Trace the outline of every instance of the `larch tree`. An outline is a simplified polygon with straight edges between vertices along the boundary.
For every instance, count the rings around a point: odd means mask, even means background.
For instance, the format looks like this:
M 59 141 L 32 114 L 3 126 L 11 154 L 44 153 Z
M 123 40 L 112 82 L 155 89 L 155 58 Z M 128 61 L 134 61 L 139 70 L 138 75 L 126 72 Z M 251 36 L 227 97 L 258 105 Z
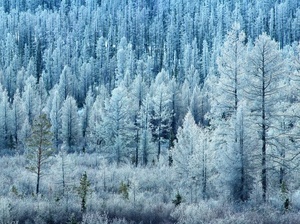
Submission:
M 186 79 L 181 86 L 180 97 L 181 98 L 180 113 L 182 117 L 181 117 L 183 120 L 183 116 L 188 112 L 189 104 L 190 106 L 191 94 L 192 94 L 191 91 L 189 83 L 187 79 Z
M 152 100 L 153 110 L 151 122 L 152 126 L 152 132 L 155 139 L 157 143 L 157 159 L 158 161 L 161 154 L 162 144 L 166 143 L 170 136 L 172 112 L 171 107 L 172 109 L 172 96 L 171 89 L 169 85 L 169 79 L 167 73 L 163 69 L 157 76 L 155 81 L 152 85 Z
M 24 143 L 22 137 L 22 133 L 21 133 L 23 128 L 26 123 L 26 122 L 23 121 L 26 120 L 26 114 L 24 108 L 24 103 L 21 98 L 19 90 L 17 89 L 15 94 L 14 95 L 14 99 L 11 106 L 11 116 L 12 134 L 11 132 L 13 139 L 15 148 L 17 149 L 21 149 L 22 143 Z
M 126 66 L 128 58 L 127 46 L 127 41 L 125 37 L 122 37 L 118 46 L 117 55 L 117 64 L 116 81 L 116 86 L 118 86 L 124 79 L 126 70 Z
M 79 93 L 79 98 L 81 103 L 84 103 L 84 99 L 85 99 L 91 87 L 94 82 L 93 71 L 91 63 L 83 63 L 81 67 L 80 68 L 80 75 L 78 85 L 79 85 L 78 89 Z
M 84 104 L 83 109 L 81 116 L 82 131 L 84 140 L 84 151 L 85 151 L 87 144 L 87 132 L 89 127 L 92 108 L 94 103 L 94 97 L 91 89 L 89 89 L 86 96 Z
M 138 144 L 139 149 L 138 156 L 141 157 L 141 161 L 142 165 L 146 166 L 150 160 L 151 156 L 153 159 L 154 149 L 154 144 L 152 140 L 153 138 L 151 130 L 151 122 L 150 124 L 151 119 L 152 103 L 151 99 L 149 95 L 147 95 L 143 101 L 137 118 L 137 125 L 139 129 L 140 133 L 140 138 Z
M 62 71 L 60 75 L 59 83 L 58 88 L 59 94 L 61 99 L 64 100 L 69 96 L 75 96 L 75 85 L 76 77 L 72 75 L 72 72 L 70 67 L 69 66 L 65 66 Z
M 26 168 L 31 172 L 37 175 L 36 190 L 36 194 L 38 195 L 40 191 L 40 183 L 41 177 L 44 173 L 45 165 L 49 161 L 49 157 L 53 154 L 52 143 L 52 134 L 50 129 L 51 127 L 50 120 L 48 119 L 46 114 L 42 114 L 35 119 L 34 119 L 30 136 L 27 140 L 27 152 L 26 154 L 28 163 Z
M 204 199 L 207 197 L 207 154 L 207 150 L 206 139 L 204 131 L 195 123 L 193 116 L 189 110 L 184 119 L 182 127 L 178 128 L 177 140 L 174 144 L 173 153 L 173 164 L 176 174 L 178 181 L 178 187 L 186 190 L 185 195 L 186 197 L 190 197 L 190 201 L 192 202 L 198 198 L 199 196 Z
M 6 89 L 2 89 L 2 86 L 0 86 L 0 130 L 1 134 L 0 141 L 0 145 L 5 149 L 9 147 L 11 142 L 12 143 L 13 143 L 11 137 L 11 112 L 9 100 L 8 93 Z
M 60 136 L 61 139 L 69 151 L 73 151 L 77 149 L 81 146 L 80 143 L 82 135 L 82 131 L 80 123 L 76 101 L 72 96 L 67 96 L 66 100 L 63 103 L 61 110 L 61 120 L 62 124 Z
M 57 85 L 51 90 L 48 100 L 48 106 L 47 108 L 49 116 L 51 123 L 51 130 L 53 134 L 53 143 L 55 148 L 58 150 L 61 139 L 60 140 L 61 121 L 61 107 L 62 103 L 59 95 Z
M 141 135 L 139 126 L 138 121 L 139 112 L 142 106 L 142 103 L 145 96 L 145 92 L 147 91 L 145 82 L 144 82 L 142 77 L 141 75 L 137 75 L 133 81 L 133 82 L 129 88 L 130 89 L 129 91 L 130 97 L 132 104 L 132 109 L 133 113 L 132 114 L 136 131 L 135 140 L 135 157 L 134 161 L 136 166 L 138 165 L 139 161 L 139 149 L 140 145 L 139 145 L 141 137 L 140 135 Z
M 210 60 L 209 49 L 208 44 L 206 40 L 204 40 L 202 44 L 202 48 L 201 63 L 201 78 L 203 78 L 199 81 L 204 82 L 209 72 Z
M 190 101 L 189 109 L 192 114 L 194 118 L 195 122 L 201 126 L 205 126 L 207 122 L 206 123 L 205 115 L 209 110 L 208 104 L 208 100 L 207 98 L 204 90 L 199 88 L 197 85 L 193 90 Z
M 131 112 L 130 103 L 127 90 L 123 83 L 120 83 L 120 85 L 112 91 L 112 95 L 110 99 L 105 102 L 105 109 L 103 117 L 103 125 L 106 127 L 103 131 L 103 136 L 106 150 L 110 159 L 118 164 L 127 160 L 132 153 L 132 142 L 134 138 L 135 134 L 134 122 L 131 118 Z
M 299 115 L 298 117 L 299 104 L 299 44 L 293 52 L 283 50 L 283 53 L 286 53 L 285 57 L 284 64 L 288 66 L 284 76 L 280 78 L 279 82 L 280 90 L 277 94 L 277 99 L 279 99 L 274 106 L 276 109 L 275 113 L 276 119 L 273 119 L 270 138 L 272 141 L 272 154 L 269 156 L 273 163 L 272 169 L 270 175 L 277 177 L 272 179 L 270 185 L 272 184 L 278 190 L 282 193 L 284 189 L 286 192 L 292 187 L 294 183 L 293 179 L 298 172 L 300 164 L 299 159 L 300 152 L 299 151 Z
M 231 165 L 226 171 L 226 174 L 222 177 L 220 182 L 228 186 L 231 197 L 235 200 L 244 201 L 248 199 L 249 193 L 245 191 L 247 182 L 245 180 L 247 175 L 245 171 L 248 170 L 243 159 L 247 156 L 243 145 L 244 137 L 240 135 L 245 128 L 240 126 L 245 124 L 238 119 L 238 108 L 243 98 L 243 85 L 245 72 L 244 61 L 246 49 L 245 43 L 245 36 L 244 32 L 240 30 L 240 24 L 234 24 L 231 31 L 227 35 L 219 56 L 217 59 L 218 71 L 220 75 L 217 85 L 216 92 L 212 106 L 212 111 L 214 118 L 212 122 L 216 128 L 216 132 L 223 132 L 223 134 L 220 133 L 216 139 L 218 141 L 217 146 L 219 159 L 222 160 Z M 218 167 L 220 168 L 219 172 L 224 174 L 224 167 Z M 227 162 L 229 158 L 232 162 Z M 226 175 L 231 177 L 226 179 Z M 230 174 L 227 173 L 230 169 Z
M 216 180 L 216 184 L 219 196 L 227 200 L 237 202 L 243 202 L 249 199 L 253 185 L 253 179 L 254 171 L 252 167 L 255 166 L 253 162 L 253 152 L 257 145 L 257 139 L 254 139 L 255 134 L 249 127 L 251 123 L 248 115 L 249 113 L 244 103 L 240 103 L 239 107 L 237 108 L 237 112 L 225 121 L 222 121 L 216 124 L 212 134 L 212 140 L 211 144 L 215 150 L 216 160 L 215 166 L 218 173 L 218 176 Z
M 247 99 L 250 104 L 254 123 L 257 131 L 258 131 L 261 144 L 261 150 L 260 154 L 261 158 L 261 175 L 262 197 L 265 202 L 267 198 L 268 180 L 267 169 L 271 166 L 268 155 L 270 153 L 271 141 L 274 139 L 270 130 L 277 127 L 273 126 L 276 115 L 276 110 L 279 110 L 275 106 L 280 99 L 278 94 L 282 88 L 280 85 L 279 79 L 285 72 L 285 65 L 279 48 L 279 44 L 270 38 L 267 34 L 264 33 L 258 37 L 254 43 L 253 49 L 249 52 L 247 68 L 247 87 L 245 90 Z
M 220 75 L 218 86 L 219 91 L 218 91 L 216 98 L 221 113 L 223 113 L 222 116 L 227 117 L 237 112 L 238 103 L 241 99 L 242 95 L 242 85 L 243 77 L 245 73 L 244 65 L 244 61 L 246 49 L 245 43 L 245 33 L 240 30 L 240 24 L 234 24 L 231 31 L 227 35 L 219 56 L 217 59 L 218 71 Z
M 31 76 L 27 78 L 25 82 L 24 92 L 22 94 L 22 99 L 24 103 L 26 115 L 27 115 L 29 123 L 32 124 L 33 121 L 35 117 L 38 113 L 39 101 L 37 91 L 36 79 L 32 76 Z
M 86 131 L 86 138 L 88 142 L 87 146 L 89 151 L 94 151 L 101 152 L 102 148 L 104 144 L 104 131 L 105 127 L 103 124 L 103 118 L 105 109 L 105 103 L 107 99 L 108 101 L 109 95 L 109 94 L 107 90 L 104 86 L 102 86 L 98 89 L 97 93 L 98 92 L 97 96 L 95 99 L 91 109 L 90 108 L 90 113 L 88 121 L 88 127 Z
M 96 49 L 97 67 L 99 73 L 99 77 L 96 78 L 96 83 L 103 84 L 106 82 L 105 77 L 105 75 L 104 75 L 107 70 L 108 63 L 107 52 L 108 48 L 106 39 L 102 36 L 98 39 Z
M 171 119 L 169 139 L 169 164 L 171 167 L 173 159 L 172 158 L 172 147 L 174 146 L 174 142 L 176 138 L 177 131 L 179 124 L 180 118 L 180 96 L 179 85 L 176 81 L 175 77 L 173 76 L 174 77 L 170 80 L 169 84 L 171 96 Z

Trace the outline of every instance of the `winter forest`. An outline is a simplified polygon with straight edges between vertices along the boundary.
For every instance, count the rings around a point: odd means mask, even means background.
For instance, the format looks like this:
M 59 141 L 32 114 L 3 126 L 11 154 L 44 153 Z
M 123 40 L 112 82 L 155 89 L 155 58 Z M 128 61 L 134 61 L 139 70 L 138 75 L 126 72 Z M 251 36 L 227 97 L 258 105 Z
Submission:
M 113 223 L 117 224 L 136 223 L 182 223 L 299 223 L 300 217 L 300 21 L 300 1 L 292 0 L 123 0 L 0 0 L 0 224 L 21 223 L 54 223 L 82 224 Z

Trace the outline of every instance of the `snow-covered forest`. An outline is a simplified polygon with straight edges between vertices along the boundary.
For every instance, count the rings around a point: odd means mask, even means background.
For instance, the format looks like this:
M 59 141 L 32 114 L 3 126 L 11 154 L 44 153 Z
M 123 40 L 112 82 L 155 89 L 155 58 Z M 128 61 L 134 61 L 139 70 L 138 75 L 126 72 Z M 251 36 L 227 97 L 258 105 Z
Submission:
M 0 223 L 93 223 L 299 223 L 300 217 L 300 24 L 300 1 L 296 0 L 125 0 L 0 0 L 0 210 Z

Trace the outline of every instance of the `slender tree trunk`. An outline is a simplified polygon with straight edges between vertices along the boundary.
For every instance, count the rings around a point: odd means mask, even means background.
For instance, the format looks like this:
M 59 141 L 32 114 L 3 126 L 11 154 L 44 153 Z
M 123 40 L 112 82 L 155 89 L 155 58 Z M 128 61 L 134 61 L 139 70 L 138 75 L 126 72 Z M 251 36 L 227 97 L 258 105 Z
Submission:
M 63 151 L 62 156 L 62 178 L 63 192 L 63 196 L 65 193 L 65 156 Z
M 145 136 L 146 136 L 145 131 L 144 129 L 143 131 L 143 159 L 142 157 L 143 161 L 143 165 L 146 166 L 148 162 L 148 158 L 147 147 L 147 140 Z
M 158 140 L 158 147 L 157 160 L 159 161 L 161 150 L 161 138 L 159 135 Z
M 174 147 L 175 135 L 172 129 L 170 133 L 170 138 L 168 152 L 169 152 L 168 157 L 169 166 L 172 166 L 173 162 L 172 149 Z
M 284 141 L 284 145 L 281 150 L 280 154 L 281 158 L 280 175 L 279 179 L 280 187 L 282 188 L 286 186 L 284 186 L 285 182 L 285 155 L 286 157 L 285 150 L 285 143 Z M 282 123 L 282 128 L 285 132 L 286 130 L 285 124 L 283 121 Z
M 245 201 L 247 197 L 245 194 L 246 194 L 245 189 L 245 168 L 244 151 L 244 145 L 243 140 L 244 136 L 243 135 L 243 131 L 241 134 L 242 136 L 240 138 L 240 148 L 241 164 L 241 169 L 240 173 L 241 171 L 240 188 L 240 199 L 241 201 Z
M 263 142 L 262 149 L 262 187 L 263 192 L 262 194 L 263 200 L 265 203 L 266 199 L 267 185 L 267 178 L 266 161 L 266 137 L 265 128 L 264 130 L 265 125 L 264 124 L 262 130 L 263 128 L 262 141 Z
M 137 129 L 136 134 L 136 143 L 135 158 L 135 165 L 137 168 L 138 165 L 138 161 L 139 163 L 138 159 L 139 160 L 138 156 L 139 154 L 139 129 Z
M 262 134 L 261 138 L 262 142 L 262 162 L 261 160 L 262 166 L 262 170 L 261 175 L 262 173 L 262 197 L 264 202 L 266 202 L 267 184 L 267 177 L 266 158 L 266 132 L 267 128 L 266 124 L 266 120 L 265 101 L 265 77 L 264 68 L 264 64 L 263 62 L 262 81 L 263 81 L 262 84 Z
M 281 187 L 284 182 L 284 174 L 285 172 L 283 167 L 281 165 L 280 170 L 280 178 L 279 181 Z
M 202 197 L 204 201 L 206 198 L 207 181 L 207 177 L 206 164 L 206 156 L 204 152 L 204 149 L 203 152 L 203 161 L 202 180 L 203 181 L 202 186 L 203 184 L 202 189 Z
M 40 194 L 39 193 L 40 178 L 41 172 L 41 158 L 42 154 L 41 156 L 42 152 L 40 148 L 39 150 L 38 155 L 38 159 L 37 174 L 37 178 L 36 191 L 36 195 Z
M 37 178 L 36 191 L 36 195 L 40 194 L 39 193 L 39 186 L 40 178 L 40 174 L 38 170 Z
M 283 186 L 285 183 L 285 152 L 283 148 L 281 154 L 282 163 L 280 169 L 280 177 L 279 182 L 281 187 L 283 187 Z

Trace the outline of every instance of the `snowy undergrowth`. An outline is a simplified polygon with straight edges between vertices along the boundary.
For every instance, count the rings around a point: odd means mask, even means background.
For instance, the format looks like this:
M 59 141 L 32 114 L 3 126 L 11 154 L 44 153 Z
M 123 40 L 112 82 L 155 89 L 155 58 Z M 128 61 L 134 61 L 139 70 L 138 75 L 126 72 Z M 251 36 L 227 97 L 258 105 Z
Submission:
M 173 168 L 159 164 L 146 167 L 135 167 L 131 165 L 121 165 L 109 164 L 95 154 L 70 154 L 65 157 L 65 168 L 64 173 L 65 187 L 62 183 L 61 159 L 59 155 L 53 158 L 42 174 L 40 195 L 35 195 L 35 176 L 25 169 L 25 156 L 2 157 L 0 164 L 1 173 L 0 208 L 0 223 L 10 223 L 14 222 L 25 223 L 112 223 L 120 224 L 129 223 L 206 223 L 297 223 L 300 217 L 297 212 L 298 198 L 296 192 L 293 198 L 293 209 L 284 213 L 276 204 L 275 199 L 269 203 L 261 205 L 252 201 L 238 206 L 222 200 L 211 199 L 207 200 L 198 199 L 194 204 L 184 198 L 179 206 L 174 205 L 173 201 L 178 191 L 177 180 L 173 174 Z M 81 175 L 85 171 L 91 184 L 89 189 L 86 203 L 87 209 L 85 213 L 81 213 L 81 201 L 76 189 L 79 185 Z

